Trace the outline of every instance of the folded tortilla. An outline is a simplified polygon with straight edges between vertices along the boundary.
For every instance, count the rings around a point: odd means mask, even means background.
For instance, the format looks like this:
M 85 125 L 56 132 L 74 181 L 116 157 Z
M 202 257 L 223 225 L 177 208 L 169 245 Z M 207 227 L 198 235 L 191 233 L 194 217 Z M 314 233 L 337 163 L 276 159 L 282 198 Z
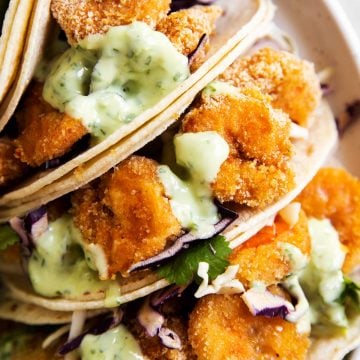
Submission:
M 4 100 L 4 105 L 6 102 L 5 97 L 15 81 L 16 76 L 19 69 L 26 41 L 27 32 L 30 25 L 32 12 L 34 3 L 34 0 L 11 0 L 8 2 L 4 1 L 1 9 L 1 15 L 4 15 L 2 26 L 0 41 L 0 105 Z
M 18 202 L 23 202 L 46 186 L 66 176 L 72 171 L 90 162 L 117 144 L 121 144 L 133 134 L 144 127 L 149 126 L 158 119 L 160 113 L 160 118 L 167 117 L 167 126 L 171 123 L 192 100 L 188 95 L 195 96 L 194 86 L 201 82 L 201 88 L 205 86 L 220 74 L 233 60 L 246 51 L 260 34 L 267 23 L 273 18 L 274 8 L 270 0 L 240 0 L 232 1 L 218 0 L 216 4 L 224 9 L 224 15 L 217 21 L 216 34 L 212 35 L 210 49 L 206 56 L 203 64 L 182 83 L 155 105 L 138 116 L 128 124 L 121 127 L 103 141 L 60 166 L 47 172 L 39 173 L 23 182 L 13 190 L 4 195 L 0 199 L 0 206 L 7 207 L 14 207 Z M 21 71 L 18 76 L 17 84 L 9 95 L 6 102 L 0 108 L 0 129 L 4 127 L 14 112 L 25 89 L 34 73 L 35 67 L 40 58 L 48 33 L 48 26 L 50 21 L 49 8 L 50 0 L 39 0 L 34 10 L 32 24 L 30 28 Z M 186 103 L 176 100 L 186 93 Z M 197 85 L 196 89 L 200 90 Z

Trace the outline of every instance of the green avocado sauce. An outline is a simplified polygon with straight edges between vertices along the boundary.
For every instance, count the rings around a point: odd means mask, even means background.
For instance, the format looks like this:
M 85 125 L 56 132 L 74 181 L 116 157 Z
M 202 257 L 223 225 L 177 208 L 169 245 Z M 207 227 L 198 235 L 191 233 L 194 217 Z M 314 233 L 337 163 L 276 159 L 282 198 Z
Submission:
M 144 359 L 139 345 L 131 333 L 122 325 L 120 325 L 115 328 L 108 331 L 100 335 L 86 335 L 80 346 L 81 360 L 139 360 Z
M 311 238 L 312 248 L 311 259 L 308 265 L 302 272 L 300 276 L 300 283 L 310 303 L 310 319 L 312 324 L 316 324 L 328 326 L 347 327 L 348 323 L 345 311 L 345 307 L 337 301 L 344 290 L 344 277 L 341 270 L 345 257 L 345 253 L 339 240 L 338 233 L 327 219 L 321 220 L 309 219 L 308 226 Z
M 163 34 L 153 30 L 143 22 L 135 22 L 130 25 L 113 27 L 105 34 L 91 35 L 79 42 L 77 47 L 69 49 L 51 66 L 51 70 L 45 82 L 43 94 L 44 99 L 54 107 L 81 121 L 91 134 L 100 141 L 108 136 L 121 126 L 131 121 L 138 115 L 155 104 L 189 76 L 188 58 L 177 51 L 168 38 Z
M 37 239 L 36 244 L 36 248 L 30 258 L 28 267 L 30 279 L 34 289 L 38 294 L 49 297 L 64 296 L 78 298 L 86 294 L 100 292 L 104 292 L 106 306 L 111 307 L 118 306 L 119 286 L 115 280 L 109 280 L 103 281 L 99 279 L 99 274 L 91 268 L 91 259 L 87 259 L 82 246 L 82 239 L 80 231 L 74 225 L 71 216 L 66 214 L 49 224 L 48 230 Z
M 226 82 L 216 80 L 210 83 L 203 89 L 202 94 L 206 96 L 219 95 L 223 94 L 224 95 L 230 95 L 239 96 L 240 92 L 239 88 L 236 87 Z
M 170 204 L 174 214 L 181 224 L 183 228 L 187 229 L 202 238 L 206 238 L 213 229 L 213 225 L 219 221 L 217 209 L 213 201 L 211 186 L 222 164 L 228 156 L 229 152 L 229 147 L 225 140 L 215 132 L 209 131 L 207 132 L 177 134 L 174 139 L 175 152 L 177 164 L 184 168 L 188 175 L 183 179 L 174 174 L 167 165 L 160 165 L 158 171 L 158 175 L 170 200 Z

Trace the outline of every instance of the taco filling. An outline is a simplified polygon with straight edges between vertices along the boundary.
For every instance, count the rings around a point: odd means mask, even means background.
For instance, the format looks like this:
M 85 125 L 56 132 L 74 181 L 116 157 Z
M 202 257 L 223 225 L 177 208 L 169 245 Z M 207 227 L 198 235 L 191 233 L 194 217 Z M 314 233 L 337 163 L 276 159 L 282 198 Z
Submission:
M 119 355 L 136 359 L 208 359 L 231 358 L 241 359 L 280 358 L 305 359 L 310 354 L 319 336 L 329 340 L 343 337 L 356 319 L 359 305 L 359 287 L 349 277 L 349 273 L 355 270 L 359 262 L 357 251 L 360 237 L 357 231 L 360 186 L 359 181 L 341 169 L 322 169 L 296 200 L 278 213 L 274 221 L 226 256 L 219 241 L 212 241 L 213 250 L 223 252 L 225 265 L 220 271 L 213 273 L 215 257 L 205 258 L 187 250 L 185 256 L 173 269 L 177 284 L 131 303 L 122 305 L 121 309 L 88 321 L 72 336 L 66 340 L 66 331 L 57 336 L 49 349 L 60 357 L 71 353 L 78 359 L 116 359 Z M 178 273 L 184 273 L 195 258 L 197 263 L 197 269 L 183 285 Z M 16 354 L 24 349 L 16 343 L 7 346 Z M 351 216 L 346 212 L 351 208 Z M 73 321 L 71 328 L 77 327 Z M 341 183 L 340 195 L 338 188 Z
M 152 4 L 146 1 L 121 2 L 118 4 L 108 3 L 105 14 L 102 8 L 105 4 L 100 5 L 95 1 L 83 3 L 58 1 L 52 1 L 51 7 L 52 13 L 65 33 L 69 44 L 49 47 L 49 52 L 39 65 L 35 78 L 24 95 L 16 115 L 17 121 L 17 130 L 8 132 L 11 139 L 3 138 L 3 142 L 11 142 L 14 149 L 11 158 L 4 159 L 4 172 L 1 177 L 1 186 L 11 185 L 16 175 L 7 176 L 7 167 L 12 166 L 24 169 L 19 178 L 32 168 L 43 166 L 47 168 L 59 165 L 54 159 L 58 159 L 69 153 L 83 137 L 89 133 L 91 146 L 101 142 L 122 126 L 129 123 L 146 110 L 152 107 L 190 76 L 190 67 L 194 71 L 201 63 L 209 47 L 209 35 L 215 31 L 215 22 L 223 11 L 217 6 L 195 6 L 168 14 L 170 1 L 157 2 Z M 68 16 L 69 7 L 73 6 L 73 16 Z M 187 57 L 191 55 L 191 65 Z

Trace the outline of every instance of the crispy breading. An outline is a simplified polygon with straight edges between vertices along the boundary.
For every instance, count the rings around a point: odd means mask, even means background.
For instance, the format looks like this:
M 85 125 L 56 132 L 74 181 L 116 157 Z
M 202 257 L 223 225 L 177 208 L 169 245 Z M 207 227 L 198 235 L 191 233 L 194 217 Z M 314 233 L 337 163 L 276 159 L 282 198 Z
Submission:
M 233 265 L 238 264 L 239 266 L 237 277 L 246 287 L 250 287 L 252 282 L 257 281 L 261 281 L 267 286 L 278 283 L 284 279 L 292 270 L 292 265 L 290 259 L 285 256 L 283 249 L 278 245 L 281 243 L 288 243 L 294 245 L 305 255 L 309 255 L 311 250 L 311 242 L 307 227 L 307 216 L 301 211 L 299 220 L 292 228 L 279 216 L 277 216 L 273 226 L 267 226 L 243 244 L 234 250 L 230 256 L 230 263 Z
M 66 114 L 58 111 L 54 109 L 42 99 L 42 84 L 34 82 L 26 92 L 21 109 L 17 115 L 19 126 L 21 133 L 15 141 L 16 147 L 15 154 L 21 161 L 31 166 L 35 167 L 39 166 L 48 160 L 60 157 L 69 151 L 73 145 L 85 135 L 89 132 L 80 121 L 72 118 Z
M 293 150 L 289 135 L 290 129 L 290 120 L 285 113 L 272 109 L 267 97 L 255 90 L 244 93 L 239 92 L 238 96 L 227 94 L 204 95 L 184 117 L 182 125 L 182 131 L 187 132 L 216 131 L 226 140 L 230 148 L 230 153 L 228 158 L 222 165 L 215 181 L 212 186 L 215 197 L 221 202 L 233 201 L 239 204 L 245 204 L 252 207 L 263 207 L 272 202 L 294 187 L 294 174 L 288 163 Z
M 343 267 L 344 273 L 349 273 L 359 267 L 360 261 L 360 180 L 352 176 L 346 171 L 342 169 L 328 168 L 322 168 L 316 175 L 298 197 L 296 201 L 300 201 L 304 210 L 309 217 L 314 217 L 319 219 L 328 218 L 339 233 L 340 240 L 348 249 Z
M 137 156 L 132 156 L 121 164 L 111 173 L 103 177 L 99 186 L 85 188 L 76 192 L 72 198 L 74 219 L 75 223 L 79 228 L 86 242 L 98 244 L 103 248 L 110 267 L 110 274 L 120 272 L 125 276 L 129 267 L 133 264 L 157 254 L 163 250 L 169 242 L 181 233 L 181 225 L 173 214 L 169 201 L 165 194 L 164 188 L 157 176 L 157 165 L 155 161 Z
M 268 101 L 268 97 L 264 96 L 258 91 L 252 91 L 245 94 L 239 92 L 238 96 L 230 94 L 217 94 L 209 96 L 203 95 L 199 103 L 188 112 L 184 118 L 182 124 L 182 131 L 187 132 L 216 131 L 226 140 L 230 147 L 230 156 L 238 157 L 240 153 L 242 158 L 250 160 L 257 159 L 267 165 L 278 165 L 287 161 L 292 153 L 292 145 L 289 137 L 291 120 L 284 113 L 273 109 Z
M 66 34 L 70 44 L 75 44 L 80 40 L 91 34 L 104 33 L 112 26 L 126 25 L 136 21 L 142 21 L 153 27 L 169 12 L 171 0 L 51 0 L 51 7 L 52 14 Z
M 273 106 L 280 109 L 289 114 L 291 119 L 301 125 L 307 125 L 309 116 L 314 110 L 318 106 L 321 96 L 320 84 L 315 72 L 314 65 L 287 52 L 265 48 L 260 50 L 253 55 L 248 57 L 240 58 L 233 63 L 219 78 L 241 88 L 255 87 L 267 94 L 271 96 Z
M 15 157 L 15 150 L 16 148 L 14 142 L 7 138 L 1 138 L 0 141 L 0 188 L 8 185 L 14 181 L 22 177 L 26 173 L 28 169 L 27 165 L 23 163 Z
M 156 30 L 165 34 L 181 54 L 186 55 L 191 54 L 197 47 L 201 38 L 204 34 L 211 35 L 215 30 L 215 23 L 222 13 L 222 9 L 217 6 L 193 6 L 193 7 L 175 12 L 162 19 L 157 25 Z M 205 55 L 206 51 L 202 51 L 197 58 L 193 68 L 197 68 L 200 64 Z M 203 50 L 207 50 L 209 46 L 209 39 L 207 41 Z
M 261 208 L 273 202 L 293 188 L 295 185 L 295 180 L 293 171 L 285 165 L 280 168 L 273 165 L 266 165 L 260 164 L 256 161 L 243 160 L 233 157 L 226 160 L 222 165 L 214 183 L 212 185 L 213 193 L 220 202 L 235 202 L 239 204 L 244 204 L 251 207 L 257 207 Z
M 296 360 L 305 359 L 310 342 L 307 334 L 299 334 L 296 329 L 296 324 L 291 323 L 279 317 L 269 318 L 262 316 L 253 316 L 244 303 L 240 295 L 210 295 L 200 299 L 190 316 L 189 327 L 189 340 L 199 360 L 220 360 L 227 359 L 246 360 L 269 359 Z

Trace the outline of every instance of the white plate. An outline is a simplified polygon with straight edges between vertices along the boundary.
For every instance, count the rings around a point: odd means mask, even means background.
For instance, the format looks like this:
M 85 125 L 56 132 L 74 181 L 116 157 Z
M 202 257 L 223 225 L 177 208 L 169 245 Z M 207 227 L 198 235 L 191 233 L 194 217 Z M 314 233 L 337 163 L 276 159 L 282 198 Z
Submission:
M 335 71 L 331 81 L 334 88 L 334 93 L 328 97 L 335 115 L 339 115 L 347 106 L 355 100 L 360 100 L 360 42 L 340 4 L 335 0 L 273 0 L 277 7 L 275 22 L 295 40 L 301 56 L 314 62 L 318 71 L 329 66 L 333 67 Z M 341 139 L 334 158 L 330 160 L 331 164 L 341 164 L 356 176 L 360 177 L 360 130 L 360 120 L 350 128 Z

